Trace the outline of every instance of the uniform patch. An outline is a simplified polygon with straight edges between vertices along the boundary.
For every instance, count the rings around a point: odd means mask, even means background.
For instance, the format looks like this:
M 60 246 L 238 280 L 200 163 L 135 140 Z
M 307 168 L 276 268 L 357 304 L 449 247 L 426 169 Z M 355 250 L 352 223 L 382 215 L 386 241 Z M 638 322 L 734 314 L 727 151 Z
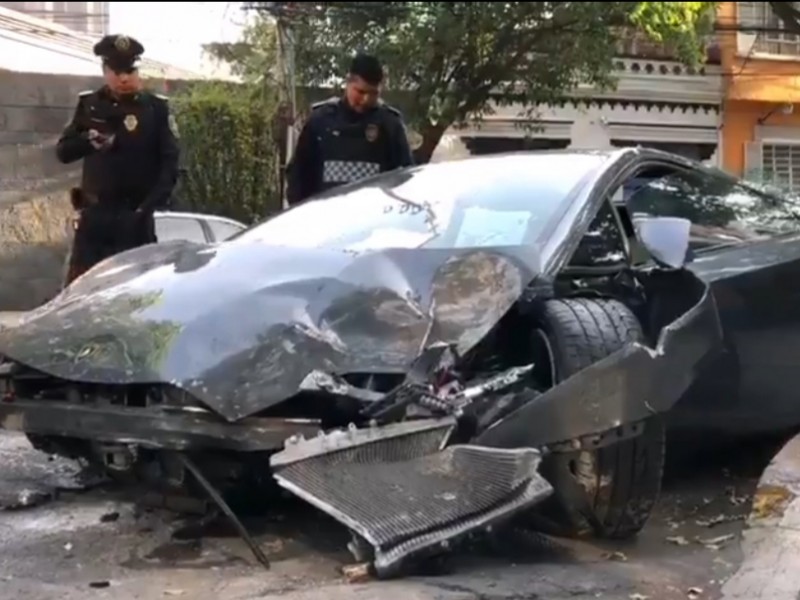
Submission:
M 173 114 L 169 114 L 168 119 L 168 125 L 170 130 L 175 137 L 178 138 L 180 137 L 177 122 Z
M 124 119 L 124 125 L 128 132 L 132 132 L 136 129 L 138 125 L 138 120 L 135 114 L 128 114 Z
M 378 139 L 379 135 L 379 130 L 377 125 L 373 124 L 367 125 L 365 133 L 367 141 L 374 142 Z
M 354 182 L 371 176 L 376 175 L 380 172 L 380 164 L 376 163 L 359 161 L 345 161 L 329 160 L 323 162 L 323 181 L 326 183 L 332 183 L 337 184 Z

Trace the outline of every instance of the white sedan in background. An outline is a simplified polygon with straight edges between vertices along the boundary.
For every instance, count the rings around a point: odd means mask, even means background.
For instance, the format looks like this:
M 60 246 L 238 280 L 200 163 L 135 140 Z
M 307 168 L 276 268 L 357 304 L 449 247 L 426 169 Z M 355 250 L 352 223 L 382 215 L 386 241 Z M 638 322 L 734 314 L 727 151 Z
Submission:
M 228 218 L 214 215 L 184 212 L 155 212 L 156 234 L 159 242 L 178 240 L 184 240 L 201 243 L 214 243 L 223 241 L 246 228 L 244 224 Z
M 208 214 L 185 212 L 156 211 L 154 215 L 158 242 L 181 240 L 199 243 L 215 243 L 224 241 L 247 227 L 242 223 L 229 218 Z M 66 279 L 70 257 L 68 253 L 64 263 L 62 281 Z M 70 229 L 70 237 L 76 226 L 76 222 L 74 217 Z

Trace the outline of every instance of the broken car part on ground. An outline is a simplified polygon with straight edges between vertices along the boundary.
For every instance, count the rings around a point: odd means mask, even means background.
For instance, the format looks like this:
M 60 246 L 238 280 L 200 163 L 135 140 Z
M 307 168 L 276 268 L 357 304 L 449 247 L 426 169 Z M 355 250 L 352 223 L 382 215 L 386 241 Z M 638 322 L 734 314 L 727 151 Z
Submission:
M 524 153 L 417 167 L 375 177 L 330 192 L 256 226 L 222 244 L 165 243 L 133 250 L 103 262 L 1 337 L 0 426 L 26 433 L 37 448 L 67 456 L 88 458 L 121 480 L 151 485 L 175 494 L 211 494 L 223 507 L 241 489 L 261 494 L 266 505 L 279 485 L 337 519 L 354 533 L 351 552 L 387 577 L 409 561 L 448 549 L 464 536 L 483 533 L 511 519 L 567 535 L 589 532 L 606 537 L 634 536 L 645 523 L 658 496 L 664 456 L 664 419 L 718 354 L 723 338 L 712 286 L 684 265 L 691 240 L 688 221 L 626 213 L 609 198 L 639 166 L 679 172 L 702 167 L 668 154 L 637 149 L 611 152 Z M 647 260 L 632 259 L 634 241 Z M 607 242 L 620 236 L 622 251 Z

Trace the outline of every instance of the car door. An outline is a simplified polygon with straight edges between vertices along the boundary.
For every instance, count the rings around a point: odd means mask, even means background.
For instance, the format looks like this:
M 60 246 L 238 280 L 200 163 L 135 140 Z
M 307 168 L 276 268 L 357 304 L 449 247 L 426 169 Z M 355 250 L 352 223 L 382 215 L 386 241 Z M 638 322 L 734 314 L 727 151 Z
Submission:
M 212 218 L 205 219 L 205 221 L 211 233 L 211 242 L 220 242 L 226 240 L 235 234 L 241 231 L 245 228 L 244 225 L 235 222 L 222 219 Z
M 728 352 L 706 380 L 706 384 L 685 409 L 687 420 L 692 421 L 691 412 L 713 413 L 713 424 L 724 430 L 738 432 L 768 430 L 789 423 L 800 423 L 800 369 L 797 364 L 800 359 L 800 224 L 790 203 L 748 187 L 738 180 L 719 171 L 698 167 L 673 169 L 671 173 L 650 179 L 639 177 L 623 201 L 629 217 L 638 213 L 656 216 L 682 217 L 691 221 L 691 246 L 695 255 L 689 268 L 711 286 L 718 308 Z

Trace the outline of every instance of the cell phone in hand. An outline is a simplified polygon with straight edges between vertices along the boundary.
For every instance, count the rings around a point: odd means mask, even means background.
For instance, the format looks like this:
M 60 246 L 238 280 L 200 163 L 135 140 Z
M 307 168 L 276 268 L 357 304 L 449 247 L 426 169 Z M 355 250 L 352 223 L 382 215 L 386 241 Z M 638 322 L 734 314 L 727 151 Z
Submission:
M 103 134 L 96 130 L 93 129 L 88 132 L 88 136 L 89 140 L 95 148 L 99 149 L 104 148 L 108 148 L 113 143 L 114 137 L 113 135 Z
M 88 133 L 89 140 L 98 142 L 99 143 L 103 143 L 109 136 L 103 133 L 102 133 L 95 129 L 90 129 Z

